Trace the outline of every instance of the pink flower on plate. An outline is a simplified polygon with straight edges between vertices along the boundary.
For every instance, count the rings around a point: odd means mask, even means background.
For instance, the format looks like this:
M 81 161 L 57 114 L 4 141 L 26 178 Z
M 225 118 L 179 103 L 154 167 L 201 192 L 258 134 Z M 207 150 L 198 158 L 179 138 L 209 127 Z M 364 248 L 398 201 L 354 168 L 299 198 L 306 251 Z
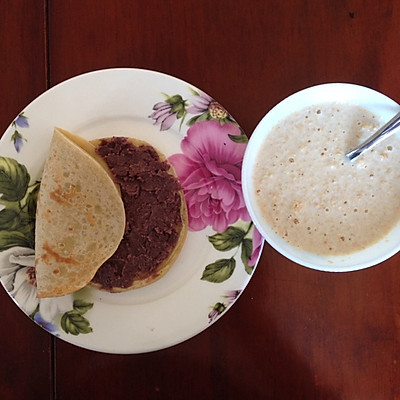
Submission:
M 199 231 L 210 225 L 216 232 L 224 232 L 228 227 L 239 219 L 249 222 L 250 218 L 244 202 L 241 183 L 241 167 L 246 145 L 242 143 L 236 143 L 228 136 L 240 136 L 242 133 L 236 125 L 230 123 L 222 125 L 217 121 L 196 122 L 188 131 L 186 136 L 181 143 L 182 154 L 174 154 L 169 159 L 174 166 L 183 188 L 188 209 L 189 229 L 193 231 Z

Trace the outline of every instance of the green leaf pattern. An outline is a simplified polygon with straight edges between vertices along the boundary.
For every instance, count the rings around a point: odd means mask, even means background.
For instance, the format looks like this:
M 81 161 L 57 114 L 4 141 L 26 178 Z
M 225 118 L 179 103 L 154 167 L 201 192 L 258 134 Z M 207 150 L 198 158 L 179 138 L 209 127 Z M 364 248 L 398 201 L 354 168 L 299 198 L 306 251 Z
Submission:
M 252 240 L 248 238 L 244 238 L 242 242 L 241 251 L 241 259 L 244 265 L 245 269 L 246 272 L 250 275 L 252 274 L 254 267 L 255 266 L 250 266 L 249 267 L 248 262 L 251 256 L 253 249 L 253 247 Z
M 204 271 L 201 279 L 204 280 L 215 283 L 220 283 L 230 278 L 232 275 L 236 266 L 236 260 L 232 257 L 228 259 L 220 259 L 211 264 L 207 265 Z
M 0 201 L 15 202 L 22 200 L 25 195 L 27 191 L 30 178 L 29 174 L 25 166 L 21 165 L 15 160 L 11 158 L 5 157 L 0 157 L 0 185 L 2 196 Z
M 93 307 L 93 303 L 89 303 L 82 300 L 75 300 L 73 304 L 73 310 L 64 313 L 61 318 L 61 327 L 67 334 L 71 334 L 75 336 L 81 334 L 85 334 L 93 332 L 89 322 L 83 315 L 84 314 Z
M 243 240 L 246 233 L 243 229 L 237 228 L 233 226 L 229 226 L 225 232 L 221 233 L 217 233 L 209 237 L 209 242 L 213 245 L 216 250 L 221 251 L 226 251 L 231 250 L 239 246 Z
M 0 204 L 4 207 L 0 212 L 0 252 L 16 246 L 26 247 L 34 249 L 34 240 L 35 218 L 37 196 L 40 185 L 38 181 L 30 185 L 30 176 L 25 166 L 19 163 L 14 159 L 6 157 L 0 157 Z
M 249 266 L 248 262 L 251 256 L 253 249 L 251 234 L 253 226 L 253 222 L 250 222 L 246 225 L 240 222 L 235 226 L 229 226 L 223 233 L 216 233 L 208 237 L 209 241 L 217 251 L 226 252 L 236 249 L 236 252 L 240 250 L 240 256 L 247 274 L 251 275 L 254 267 Z M 219 259 L 212 263 L 207 265 L 204 270 L 201 278 L 202 280 L 214 283 L 220 283 L 225 281 L 231 277 L 236 267 L 235 254 L 232 257 Z

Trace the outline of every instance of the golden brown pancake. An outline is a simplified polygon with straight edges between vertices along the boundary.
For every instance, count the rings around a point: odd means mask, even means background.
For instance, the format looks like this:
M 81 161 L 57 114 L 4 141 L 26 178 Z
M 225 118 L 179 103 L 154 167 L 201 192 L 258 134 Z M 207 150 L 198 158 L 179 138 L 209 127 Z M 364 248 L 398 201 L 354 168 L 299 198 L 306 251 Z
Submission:
M 36 217 L 35 261 L 37 286 L 37 297 L 61 296 L 75 291 L 85 286 L 93 277 L 98 269 L 116 250 L 123 236 L 125 225 L 125 210 L 118 188 L 105 168 L 95 158 L 92 145 L 81 138 L 77 141 L 84 145 L 82 147 L 74 141 L 74 135 L 60 129 L 55 129 L 47 160 L 45 164 L 38 197 Z

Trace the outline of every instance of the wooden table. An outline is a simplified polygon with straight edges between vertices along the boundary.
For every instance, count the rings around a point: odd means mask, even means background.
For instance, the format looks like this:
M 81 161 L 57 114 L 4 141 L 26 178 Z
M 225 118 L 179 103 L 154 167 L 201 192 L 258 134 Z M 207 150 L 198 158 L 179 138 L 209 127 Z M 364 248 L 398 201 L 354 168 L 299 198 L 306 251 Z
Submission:
M 377 400 L 400 399 L 400 255 L 373 268 L 351 273 L 322 273 L 293 264 L 266 244 L 252 280 L 234 307 L 213 326 L 188 341 L 168 349 L 140 355 L 109 355 L 81 349 L 55 338 L 35 325 L 17 307 L 4 290 L 0 290 L 1 328 L 0 395 L 2 399 L 214 399 L 306 399 Z M 400 4 L 393 0 L 290 0 L 173 1 L 57 0 L 1 0 L 0 5 L 0 88 L 2 95 L 0 114 L 0 131 L 4 132 L 16 115 L 39 94 L 63 80 L 88 71 L 112 67 L 134 67 L 159 71 L 178 77 L 203 89 L 227 108 L 249 136 L 266 111 L 288 95 L 305 87 L 326 82 L 351 82 L 372 87 L 400 101 L 400 29 Z

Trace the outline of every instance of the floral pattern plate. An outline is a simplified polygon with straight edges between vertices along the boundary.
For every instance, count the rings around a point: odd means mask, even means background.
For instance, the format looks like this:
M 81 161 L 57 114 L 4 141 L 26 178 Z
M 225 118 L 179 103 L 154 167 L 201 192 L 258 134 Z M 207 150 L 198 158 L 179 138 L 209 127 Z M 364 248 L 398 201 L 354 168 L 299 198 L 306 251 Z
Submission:
M 10 125 L 0 142 L 0 278 L 4 287 L 20 308 L 36 323 L 52 334 L 68 342 L 84 348 L 111 353 L 139 353 L 157 350 L 177 344 L 201 332 L 218 319 L 235 301 L 249 282 L 262 248 L 262 239 L 255 229 L 244 204 L 241 187 L 241 168 L 247 137 L 229 113 L 215 100 L 192 85 L 173 77 L 152 71 L 136 69 L 109 69 L 89 73 L 72 78 L 45 92 L 25 108 Z M 188 210 L 189 232 L 181 254 L 166 276 L 147 287 L 119 294 L 112 294 L 86 287 L 70 295 L 57 298 L 36 299 L 34 259 L 34 227 L 37 194 L 40 188 L 41 173 L 55 125 L 90 139 L 109 136 L 131 136 L 148 141 L 164 153 L 174 166 L 183 187 Z

